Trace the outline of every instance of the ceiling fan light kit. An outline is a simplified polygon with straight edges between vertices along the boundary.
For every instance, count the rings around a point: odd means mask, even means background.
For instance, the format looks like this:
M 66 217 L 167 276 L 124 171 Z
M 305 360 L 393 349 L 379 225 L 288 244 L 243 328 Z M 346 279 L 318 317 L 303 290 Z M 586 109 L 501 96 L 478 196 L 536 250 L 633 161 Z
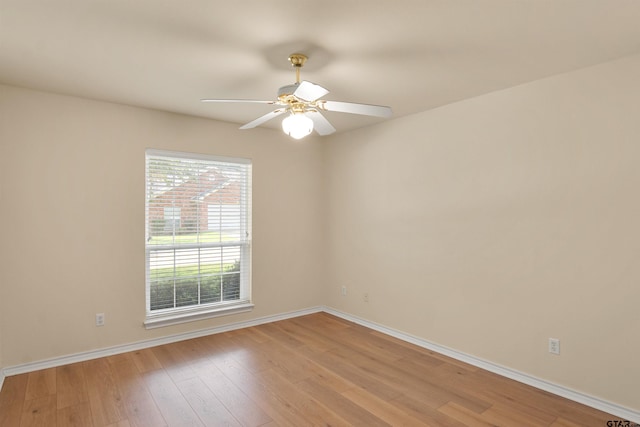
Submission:
M 312 120 L 303 113 L 292 113 L 282 121 L 282 128 L 285 133 L 295 139 L 300 139 L 310 134 L 313 130 L 314 125 Z
M 282 114 L 287 114 L 282 123 L 283 131 L 292 138 L 301 139 L 308 135 L 314 130 L 320 135 L 328 135 L 337 131 L 319 111 L 331 111 L 387 118 L 392 115 L 391 107 L 374 105 L 322 100 L 321 98 L 330 92 L 327 89 L 312 82 L 300 80 L 300 70 L 308 59 L 306 55 L 298 53 L 290 54 L 288 59 L 296 71 L 296 83 L 279 87 L 277 100 L 272 101 L 226 99 L 203 99 L 202 102 L 229 103 L 258 103 L 276 105 L 280 107 L 240 127 L 240 129 L 250 129 L 258 126 Z

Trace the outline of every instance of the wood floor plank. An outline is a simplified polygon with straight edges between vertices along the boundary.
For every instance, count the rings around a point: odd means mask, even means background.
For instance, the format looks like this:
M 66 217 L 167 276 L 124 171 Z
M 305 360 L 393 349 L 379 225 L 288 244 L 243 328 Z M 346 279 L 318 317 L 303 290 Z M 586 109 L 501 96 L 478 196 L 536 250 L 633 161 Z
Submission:
M 82 403 L 78 403 L 74 405 L 68 405 L 57 409 L 57 427 L 93 427 L 93 423 L 90 406 L 89 402 L 84 402 Z
M 234 359 L 227 359 L 218 365 L 224 375 L 237 387 L 262 409 L 272 420 L 277 422 L 278 425 L 295 427 L 308 424 L 305 418 L 299 415 L 289 402 L 284 400 L 270 389 L 265 386 L 255 375 L 243 368 Z
M 384 400 L 390 400 L 402 394 L 402 392 L 396 388 L 383 383 L 367 372 L 354 365 L 349 361 L 337 356 L 333 353 L 329 351 L 320 353 L 308 351 L 303 347 L 297 350 L 306 354 L 308 358 L 329 371 L 351 383 L 368 391 L 380 398 Z
M 2 392 L 0 392 L 0 407 L 18 402 L 21 402 L 25 400 L 26 393 L 29 374 L 19 374 L 21 375 L 16 375 L 5 378 L 2 388 Z
M 197 375 L 188 362 L 179 351 L 181 343 L 173 343 L 152 348 L 153 354 L 161 364 L 163 368 L 171 377 L 173 381 L 178 382 L 187 379 L 193 378 Z
M 308 315 L 75 364 L 7 377 L 0 393 L 0 427 L 34 426 L 139 427 L 225 425 L 258 427 L 323 425 L 342 426 L 427 426 L 460 427 L 464 426 L 571 427 L 601 427 L 619 418 L 436 353 L 326 313 Z
M 596 427 L 606 425 L 608 421 L 616 420 L 619 421 L 624 421 L 619 418 L 598 410 L 551 394 L 531 387 L 525 387 L 528 393 L 537 395 L 542 394 L 544 397 L 544 403 L 558 415 L 566 420 L 585 427 Z
M 24 401 L 10 403 L 0 406 L 0 427 L 12 427 L 19 426 L 22 415 L 23 405 L 24 407 Z
M 199 377 L 220 402 L 228 409 L 243 426 L 261 426 L 271 421 L 271 417 L 264 411 L 214 365 L 205 371 L 200 373 Z
M 350 425 L 349 423 L 331 408 L 326 407 L 314 398 L 295 386 L 279 373 L 274 370 L 270 370 L 256 374 L 263 389 L 267 390 L 280 401 L 284 403 L 309 425 L 346 426 Z
M 133 427 L 161 427 L 167 425 L 160 411 L 146 385 L 141 374 L 138 370 L 133 358 L 128 359 L 124 359 L 119 362 L 112 365 L 113 378 L 118 389 L 122 397 L 122 401 L 127 420 Z
M 226 355 L 245 351 L 242 343 L 233 339 L 233 336 L 224 333 L 222 334 L 216 334 L 200 338 L 200 344 L 210 349 L 210 351 L 216 355 Z
M 22 427 L 48 426 L 52 426 L 56 424 L 57 415 L 56 402 L 56 397 L 53 395 L 36 398 L 25 401 L 19 426 Z
M 382 339 L 368 331 L 364 331 L 360 329 L 356 331 L 347 329 L 335 335 L 340 338 L 342 343 L 347 344 L 354 350 L 358 351 L 364 354 L 375 354 L 378 359 L 390 363 L 395 363 L 404 358 L 411 359 L 418 358 L 419 353 L 411 349 L 396 344 L 387 340 Z M 428 356 L 421 355 L 419 356 L 435 366 L 442 364 L 444 362 Z
M 259 343 L 265 342 L 271 340 L 270 336 L 268 336 L 262 332 L 261 327 L 262 325 L 255 326 L 241 329 L 240 329 L 235 332 L 243 333 L 249 336 L 254 340 Z
M 271 368 L 277 371 L 291 382 L 295 383 L 308 378 L 314 373 L 315 363 L 309 360 L 305 357 L 294 351 L 277 343 L 268 342 L 260 344 L 262 348 L 262 353 L 266 355 L 271 366 Z
M 607 424 L 607 422 L 612 420 L 623 421 L 622 419 L 595 409 L 586 407 L 575 402 L 566 401 L 566 399 L 559 398 L 559 400 L 565 400 L 566 405 L 556 409 L 560 416 L 566 420 L 582 426 L 583 427 L 600 427 Z
M 379 350 L 388 348 L 383 341 L 376 338 L 372 340 L 370 336 L 371 331 L 356 324 L 353 331 L 344 329 L 331 335 L 339 345 L 329 352 L 352 361 L 361 368 L 375 373 L 376 379 L 399 390 L 404 390 L 408 387 L 422 392 L 420 397 L 426 404 L 430 402 L 431 408 L 436 409 L 450 400 L 454 400 L 478 412 L 485 410 L 490 406 L 487 402 L 458 390 L 453 391 L 428 381 L 428 375 L 422 376 L 414 369 L 406 369 L 406 364 L 398 363 L 399 355 L 394 358 L 390 354 L 390 350 L 381 354 Z M 403 357 L 410 355 L 416 356 L 421 354 L 399 350 Z M 359 342 L 368 342 L 373 341 L 371 345 L 357 344 Z M 435 362 L 427 366 L 437 366 L 441 364 Z
M 356 385 L 339 375 L 315 362 L 306 364 L 310 372 L 308 379 L 312 379 L 328 387 L 330 387 L 338 393 L 354 388 Z M 306 347 L 297 349 L 296 352 L 303 355 L 306 353 L 308 354 L 310 350 Z M 310 353 L 313 353 L 312 349 Z
M 87 402 L 89 401 L 83 367 L 81 363 L 74 363 L 56 368 L 57 408 L 60 409 Z
M 578 424 L 572 422 L 563 418 L 559 417 L 549 426 L 552 427 L 583 427 Z
M 140 373 L 143 373 L 155 370 L 162 369 L 162 365 L 158 359 L 155 356 L 152 349 L 148 348 L 146 349 L 138 350 L 131 353 L 131 357 L 137 368 Z
M 538 418 L 532 417 L 500 404 L 494 405 L 482 414 L 482 419 L 497 425 L 515 425 L 525 427 L 544 427 L 550 424 Z
M 431 382 L 428 376 L 420 375 L 420 373 L 412 370 L 405 370 L 404 365 L 397 363 L 389 363 L 377 357 L 373 352 L 365 354 L 347 347 L 342 347 L 330 352 L 337 354 L 345 360 L 349 360 L 364 370 L 372 372 L 371 375 L 380 381 L 404 393 L 409 393 L 432 408 L 436 409 L 449 401 L 455 401 L 477 412 L 482 412 L 491 406 L 488 402 L 466 395 L 462 390 L 451 391 L 445 386 Z
M 465 425 L 471 427 L 493 427 L 497 425 L 483 419 L 482 415 L 468 409 L 454 402 L 449 402 L 438 409 L 438 411 L 449 417 L 461 422 Z
M 467 381 L 458 382 L 456 386 L 467 390 L 495 403 L 514 408 L 526 413 L 534 409 L 533 415 L 547 420 L 553 420 L 557 415 L 584 427 L 594 427 L 601 426 L 609 420 L 614 419 L 611 415 L 566 399 L 557 396 L 543 390 L 525 386 L 515 381 L 490 372 L 480 370 L 472 376 L 457 376 L 456 380 L 466 379 Z M 481 388 L 481 384 L 488 385 Z M 542 417 L 540 413 L 547 414 Z
M 326 407 L 330 408 L 343 419 L 353 426 L 371 427 L 376 426 L 391 426 L 391 425 L 359 405 L 348 399 L 345 399 L 342 394 L 322 384 L 314 379 L 307 379 L 296 384 L 296 388 L 311 396 Z
M 356 404 L 392 426 L 414 426 L 425 425 L 420 421 L 406 412 L 400 409 L 386 401 L 377 397 L 363 389 L 356 387 L 343 392 L 342 396 Z
M 328 331 L 331 333 L 338 332 L 347 328 L 353 327 L 355 324 L 335 316 L 322 312 L 311 315 L 299 317 L 300 323 L 313 330 L 318 331 Z
M 365 374 L 369 379 L 377 381 L 384 389 L 395 390 L 397 395 L 405 393 L 412 390 L 414 395 L 418 394 L 423 403 L 428 405 L 434 409 L 446 403 L 447 399 L 437 390 L 430 385 L 421 381 L 417 377 L 398 371 L 394 365 L 378 360 L 375 356 L 369 355 L 364 355 L 352 349 L 343 346 L 335 349 L 327 353 L 343 364 L 349 364 L 356 367 L 361 374 Z M 389 396 L 392 398 L 396 396 Z
M 222 426 L 240 427 L 241 425 L 238 421 L 217 398 L 211 390 L 198 378 L 192 378 L 177 383 L 178 388 L 186 400 L 205 425 L 213 427 Z
M 335 342 L 320 335 L 315 331 L 298 322 L 296 318 L 283 322 L 278 322 L 276 326 L 285 333 L 296 338 L 307 347 L 320 351 L 325 351 L 331 349 L 335 344 Z
M 162 370 L 145 373 L 143 377 L 146 384 L 164 419 L 169 426 L 197 426 L 202 427 L 204 425 L 186 400 L 173 381 L 168 373 Z
M 27 387 L 25 397 L 26 400 L 35 399 L 55 395 L 56 393 L 56 367 L 28 373 Z
M 0 392 L 0 427 L 14 427 L 19 425 L 25 400 L 28 378 L 28 374 L 21 374 L 5 378 L 2 389 Z
M 92 416 L 93 422 L 96 427 L 100 427 L 115 423 L 126 419 L 126 415 L 120 393 L 113 378 L 110 364 L 106 358 L 102 358 L 89 361 L 82 364 Z
M 117 354 L 106 357 L 110 364 L 116 364 L 122 362 L 127 361 L 132 359 L 132 353 L 130 352 L 124 352 L 126 353 Z
M 281 344 L 282 346 L 290 348 L 296 348 L 305 344 L 301 341 L 295 336 L 287 333 L 281 329 L 278 325 L 286 321 L 264 324 L 255 327 L 255 329 L 259 331 L 265 335 L 269 339 L 263 342 L 263 344 L 271 341 L 275 341 Z
M 465 362 L 454 359 L 450 357 L 422 347 L 417 346 L 413 344 L 383 333 L 376 331 L 372 331 L 371 334 L 373 335 L 397 344 L 397 345 L 407 347 L 412 350 L 432 358 L 438 359 L 445 363 L 458 366 L 469 371 L 477 371 L 480 369 Z
M 230 339 L 240 350 L 231 352 L 232 357 L 241 364 L 244 368 L 253 373 L 255 373 L 269 369 L 273 366 L 268 355 L 264 353 L 263 348 L 260 343 L 245 335 L 240 335 L 236 334 Z
M 408 414 L 412 417 L 418 419 L 422 424 L 435 427 L 466 427 L 463 423 L 440 412 L 438 410 L 424 404 L 419 400 L 407 395 L 403 394 L 388 402 L 393 405 L 398 409 Z

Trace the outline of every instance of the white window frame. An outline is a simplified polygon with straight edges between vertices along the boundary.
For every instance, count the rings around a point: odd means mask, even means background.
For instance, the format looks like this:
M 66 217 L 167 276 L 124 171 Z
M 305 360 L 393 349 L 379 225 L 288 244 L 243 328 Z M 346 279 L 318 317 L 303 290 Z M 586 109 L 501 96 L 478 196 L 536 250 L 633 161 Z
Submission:
M 252 310 L 254 306 L 251 297 L 251 178 L 251 159 L 225 157 L 151 149 L 146 149 L 145 156 L 145 263 L 146 314 L 144 324 L 145 328 L 149 329 L 225 315 L 240 313 Z M 241 231 L 239 240 L 231 242 L 226 241 L 201 243 L 175 243 L 175 237 L 172 244 L 150 245 L 150 214 L 149 205 L 150 195 L 149 172 L 149 159 L 169 159 L 173 161 L 199 162 L 208 163 L 213 166 L 222 166 L 231 164 L 242 165 L 246 173 L 240 186 L 246 191 L 241 191 L 240 203 L 241 207 L 240 214 Z M 202 249 L 219 248 L 223 251 L 225 247 L 235 247 L 240 246 L 240 288 L 238 300 L 215 302 L 179 307 L 166 308 L 151 310 L 151 283 L 152 277 L 151 266 L 152 254 L 156 251 L 174 251 L 174 271 L 173 281 L 177 280 L 175 274 L 176 254 L 180 250 L 197 250 L 199 254 Z

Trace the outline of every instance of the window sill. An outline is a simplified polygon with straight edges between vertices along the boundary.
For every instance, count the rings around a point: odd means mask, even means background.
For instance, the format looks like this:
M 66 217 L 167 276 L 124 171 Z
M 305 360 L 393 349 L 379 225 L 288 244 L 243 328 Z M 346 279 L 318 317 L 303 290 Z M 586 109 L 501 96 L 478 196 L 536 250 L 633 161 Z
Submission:
M 247 312 L 253 310 L 254 304 L 247 302 L 238 303 L 226 306 L 217 306 L 209 308 L 196 308 L 186 309 L 183 311 L 148 315 L 144 322 L 145 329 L 151 329 L 174 325 L 216 317 Z

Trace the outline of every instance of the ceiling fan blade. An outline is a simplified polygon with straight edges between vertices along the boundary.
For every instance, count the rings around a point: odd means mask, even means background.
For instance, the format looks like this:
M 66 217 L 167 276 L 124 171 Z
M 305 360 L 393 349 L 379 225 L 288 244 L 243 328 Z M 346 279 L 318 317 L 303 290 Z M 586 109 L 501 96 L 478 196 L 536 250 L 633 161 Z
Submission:
M 298 88 L 294 91 L 293 95 L 297 98 L 304 101 L 309 102 L 315 101 L 329 93 L 329 90 L 319 85 L 307 81 L 303 81 L 298 84 Z
M 320 113 L 316 111 L 306 111 L 304 114 L 312 120 L 314 124 L 314 128 L 319 135 L 328 135 L 334 133 L 336 130 L 326 118 Z
M 242 99 L 201 99 L 201 102 L 222 103 L 249 103 L 270 104 L 274 104 L 277 102 L 275 101 L 252 100 Z
M 390 117 L 392 113 L 391 107 L 374 105 L 353 103 L 334 101 L 319 101 L 317 104 L 320 109 L 327 111 L 343 112 L 347 113 L 365 115 L 386 118 Z
M 277 109 L 260 117 L 240 127 L 239 129 L 248 129 L 256 127 L 280 115 L 286 111 L 286 109 Z

